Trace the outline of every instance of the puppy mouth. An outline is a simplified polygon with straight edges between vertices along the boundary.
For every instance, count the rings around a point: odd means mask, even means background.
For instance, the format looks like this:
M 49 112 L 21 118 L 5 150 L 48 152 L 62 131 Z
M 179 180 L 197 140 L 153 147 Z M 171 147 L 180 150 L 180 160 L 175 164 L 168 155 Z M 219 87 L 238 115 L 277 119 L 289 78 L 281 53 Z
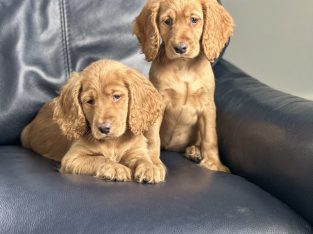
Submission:
M 105 133 L 98 132 L 98 134 L 101 139 L 114 138 L 119 137 L 115 134 L 113 133 L 115 132 Z
M 112 137 L 112 134 L 108 134 L 100 133 L 101 132 L 98 133 L 101 139 L 110 138 Z
M 192 58 L 192 56 L 188 54 L 176 54 L 178 53 L 174 54 L 177 56 L 175 57 L 182 58 Z
M 169 53 L 166 53 L 168 58 L 171 59 L 192 59 L 196 57 L 199 53 L 193 53 L 193 50 L 192 49 L 188 50 L 184 53 L 180 54 L 182 53 L 177 53 L 173 47 L 170 52 L 169 50 Z
M 97 140 L 102 140 L 107 139 L 114 138 L 114 134 L 112 132 L 108 133 L 103 133 L 97 129 L 95 128 L 96 129 L 92 129 L 91 133 L 94 139 L 95 138 Z
M 193 55 L 189 54 L 185 53 L 187 54 L 179 54 L 174 52 L 172 53 L 170 54 L 172 55 L 168 55 L 168 58 L 173 59 L 192 59 L 196 57 L 198 55 Z
M 108 133 L 103 133 L 99 131 L 95 130 L 97 131 L 93 131 L 95 132 L 92 134 L 95 139 L 100 140 L 108 140 L 118 138 L 125 133 L 119 134 L 118 134 L 112 131 Z

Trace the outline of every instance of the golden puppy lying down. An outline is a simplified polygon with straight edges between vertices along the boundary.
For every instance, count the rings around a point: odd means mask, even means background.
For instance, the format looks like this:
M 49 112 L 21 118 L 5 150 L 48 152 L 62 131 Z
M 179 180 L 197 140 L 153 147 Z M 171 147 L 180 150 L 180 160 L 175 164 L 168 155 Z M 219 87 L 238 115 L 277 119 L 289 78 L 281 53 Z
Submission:
M 90 65 L 80 73 L 73 73 L 67 84 L 62 89 L 60 95 L 44 105 L 32 122 L 25 127 L 21 135 L 22 145 L 50 159 L 61 161 L 60 171 L 64 173 L 91 175 L 101 179 L 117 181 L 129 181 L 133 179 L 139 182 L 156 183 L 164 181 L 166 172 L 165 167 L 159 158 L 159 153 L 149 152 L 149 143 L 143 133 L 155 124 L 161 113 L 161 98 L 159 94 L 145 77 L 136 71 L 117 62 L 106 60 L 100 60 Z

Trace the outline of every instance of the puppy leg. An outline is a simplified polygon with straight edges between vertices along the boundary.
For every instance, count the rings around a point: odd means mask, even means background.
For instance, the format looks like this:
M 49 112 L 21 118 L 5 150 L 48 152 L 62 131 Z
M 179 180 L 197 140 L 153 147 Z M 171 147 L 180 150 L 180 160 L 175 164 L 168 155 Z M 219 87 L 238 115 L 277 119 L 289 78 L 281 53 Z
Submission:
M 147 151 L 143 150 L 139 150 L 137 149 L 136 151 L 130 152 L 122 158 L 121 163 L 132 169 L 133 173 L 134 180 L 140 183 L 158 183 L 164 181 L 165 177 L 165 171 L 163 167 L 153 163 L 150 159 L 147 153 Z
M 194 145 L 192 145 L 186 148 L 185 151 L 184 156 L 188 159 L 197 163 L 200 163 L 202 159 L 202 157 L 200 147 L 201 140 L 200 131 L 199 131 L 197 135 L 197 140 Z
M 134 171 L 134 180 L 140 183 L 156 183 L 163 182 L 165 177 L 165 174 L 163 168 L 160 169 L 160 167 L 146 160 L 138 160 Z
M 121 164 L 112 162 L 108 162 L 101 165 L 96 172 L 95 177 L 101 179 L 115 181 L 121 182 L 126 181 L 130 181 L 132 180 L 131 169 Z
M 200 115 L 199 122 L 201 142 L 200 143 L 200 149 L 202 157 L 202 162 L 201 160 L 200 165 L 208 169 L 216 171 L 230 172 L 230 170 L 220 162 L 218 151 L 217 137 L 216 128 L 216 108 L 214 102 L 214 98 L 211 104 L 206 107 L 204 111 Z
M 163 163 L 160 158 L 160 151 L 161 147 L 160 136 L 160 127 L 162 120 L 163 113 L 160 118 L 154 124 L 144 135 L 145 135 L 148 141 L 148 155 L 154 166 L 156 171 L 159 176 L 158 181 L 164 181 L 166 176 L 166 167 Z
M 61 162 L 60 172 L 65 173 L 79 174 L 95 176 L 96 178 L 114 181 L 131 181 L 131 172 L 130 168 L 118 163 L 112 161 L 107 159 L 103 156 L 88 155 L 88 152 L 84 151 L 78 152 L 80 150 L 70 149 L 64 157 Z
M 197 163 L 200 163 L 202 159 L 201 151 L 200 150 L 200 146 L 196 145 L 191 145 L 193 146 L 190 146 L 186 148 L 184 156 L 188 159 Z

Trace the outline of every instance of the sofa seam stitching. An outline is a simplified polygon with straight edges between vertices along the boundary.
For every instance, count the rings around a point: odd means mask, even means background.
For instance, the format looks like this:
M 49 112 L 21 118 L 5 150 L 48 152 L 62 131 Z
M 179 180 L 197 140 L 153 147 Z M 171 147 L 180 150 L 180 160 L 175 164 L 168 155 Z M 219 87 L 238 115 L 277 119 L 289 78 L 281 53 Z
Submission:
M 70 58 L 69 47 L 67 29 L 67 24 L 66 12 L 64 0 L 59 0 L 60 16 L 61 29 L 62 43 L 62 48 L 63 46 L 62 52 L 63 50 L 64 65 L 66 73 L 66 76 L 69 77 L 70 75 L 71 70 L 70 65 Z
M 64 10 L 65 26 L 66 38 L 67 54 L 68 70 L 70 74 L 72 71 L 71 52 L 70 47 L 71 49 L 70 36 L 70 26 L 68 18 L 68 2 L 67 0 L 63 0 L 64 2 Z

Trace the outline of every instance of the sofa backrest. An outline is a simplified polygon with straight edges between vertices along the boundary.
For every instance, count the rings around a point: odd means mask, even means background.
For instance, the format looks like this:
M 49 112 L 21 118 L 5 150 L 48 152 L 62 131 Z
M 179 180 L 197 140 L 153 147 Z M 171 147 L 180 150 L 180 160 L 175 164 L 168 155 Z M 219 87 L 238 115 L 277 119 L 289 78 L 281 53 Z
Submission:
M 147 0 L 94 0 L 90 1 L 78 0 L 56 0 L 52 1 L 26 0 L 2 0 L 0 4 L 0 133 L 0 145 L 20 144 L 19 136 L 22 130 L 34 117 L 39 109 L 44 103 L 57 95 L 59 89 L 66 81 L 72 71 L 80 71 L 91 62 L 102 58 L 118 60 L 137 69 L 147 75 L 150 65 L 144 59 L 144 55 L 140 53 L 138 41 L 132 33 L 131 25 L 133 20 L 139 13 Z
M 131 22 L 139 13 L 146 0 L 94 0 L 90 1 L 74 0 L 41 1 L 35 0 L 5 0 L 0 2 L 0 132 L 0 144 L 19 144 L 19 135 L 24 126 L 33 119 L 39 108 L 48 100 L 57 95 L 59 89 L 65 82 L 71 71 L 79 71 L 91 62 L 101 58 L 115 59 L 136 68 L 147 75 L 149 64 L 144 61 L 144 57 L 139 51 L 137 39 L 131 32 Z

